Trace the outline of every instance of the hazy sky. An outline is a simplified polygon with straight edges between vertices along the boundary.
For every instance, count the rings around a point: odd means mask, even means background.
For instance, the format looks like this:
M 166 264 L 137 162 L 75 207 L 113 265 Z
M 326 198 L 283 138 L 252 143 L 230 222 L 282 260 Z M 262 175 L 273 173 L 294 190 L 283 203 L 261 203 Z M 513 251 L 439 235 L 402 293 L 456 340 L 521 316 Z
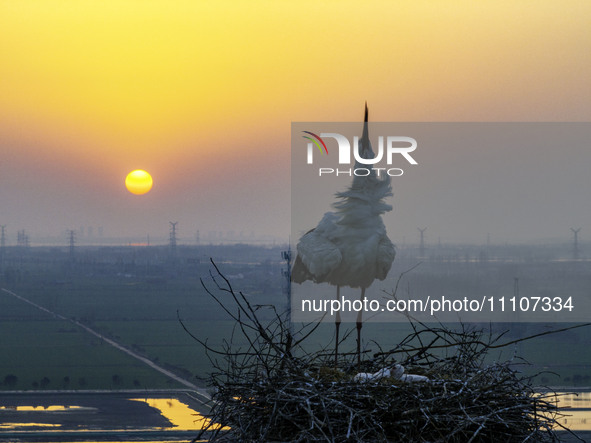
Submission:
M 190 243 L 198 229 L 204 238 L 210 230 L 274 235 L 287 241 L 290 231 L 290 127 L 292 121 L 360 121 L 366 99 L 373 121 L 591 121 L 591 1 L 365 1 L 315 1 L 281 2 L 268 1 L 214 2 L 147 0 L 0 0 L 0 224 L 6 225 L 10 244 L 15 242 L 17 230 L 26 229 L 33 245 L 37 235 L 65 236 L 64 231 L 84 226 L 103 227 L 105 236 L 141 235 L 167 236 L 169 220 L 179 221 L 179 236 Z M 484 157 L 456 154 L 467 175 L 452 184 L 444 168 L 434 167 L 437 156 L 420 158 L 431 173 L 410 199 L 406 188 L 395 189 L 394 212 L 386 225 L 394 242 L 414 239 L 417 225 L 432 226 L 429 232 L 445 241 L 481 241 L 488 231 L 498 242 L 568 237 L 570 226 L 582 226 L 581 238 L 591 238 L 591 203 L 586 193 L 569 194 L 573 185 L 590 188 L 591 182 L 581 164 L 591 164 L 591 157 L 581 149 L 572 169 L 561 167 L 553 193 L 544 188 L 544 199 L 527 194 L 540 189 L 535 182 L 543 179 L 532 170 L 503 198 L 490 199 L 488 210 L 498 216 L 485 229 L 463 204 L 462 191 L 485 198 L 496 184 L 477 174 Z M 138 167 L 148 170 L 154 178 L 154 189 L 146 196 L 134 196 L 124 189 L 125 174 Z M 440 219 L 437 196 L 448 182 L 455 209 Z M 516 209 L 523 211 L 514 230 L 503 229 L 508 221 L 499 215 Z M 536 152 L 520 152 L 519 159 L 536 158 L 535 164 L 544 164 Z M 541 208 L 563 215 L 540 221 Z

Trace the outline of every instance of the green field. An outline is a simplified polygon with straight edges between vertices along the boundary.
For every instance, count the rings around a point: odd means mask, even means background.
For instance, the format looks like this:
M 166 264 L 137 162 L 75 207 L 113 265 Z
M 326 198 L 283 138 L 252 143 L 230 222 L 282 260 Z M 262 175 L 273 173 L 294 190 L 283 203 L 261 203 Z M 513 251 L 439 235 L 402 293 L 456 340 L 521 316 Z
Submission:
M 49 320 L 31 320 L 9 321 L 3 320 L 0 324 L 0 335 L 3 339 L 0 343 L 0 378 L 4 389 L 79 389 L 162 387 L 179 387 L 176 382 L 169 381 L 168 378 L 76 327 L 68 321 L 48 319 Z M 6 377 L 11 374 L 17 377 L 16 383 L 8 383 Z
M 67 263 L 44 250 L 37 251 L 33 248 L 30 254 L 12 262 L 5 260 L 0 279 L 0 286 L 69 319 L 76 320 L 113 339 L 190 381 L 199 383 L 195 376 L 203 377 L 210 369 L 201 346 L 184 331 L 177 317 L 177 311 L 196 336 L 204 339 L 213 336 L 212 344 L 222 343 L 216 337 L 231 331 L 232 325 L 203 289 L 199 277 L 208 277 L 210 265 L 196 263 L 176 265 L 140 266 L 128 262 L 128 248 L 86 253 L 91 262 Z M 0 292 L 0 388 L 8 389 L 106 389 L 179 387 L 177 383 L 137 360 L 114 348 L 75 325 L 72 321 L 58 319 L 4 292 Z M 256 266 L 226 265 L 231 273 L 238 271 L 257 273 Z M 275 289 L 264 274 L 259 280 L 269 293 Z M 264 294 L 260 289 L 253 290 L 251 281 L 251 293 Z M 97 263 L 95 256 L 103 261 Z
M 190 381 L 202 384 L 211 367 L 202 347 L 185 332 L 177 318 L 177 312 L 193 334 L 215 347 L 221 347 L 223 340 L 229 338 L 235 325 L 203 289 L 200 277 L 210 284 L 209 275 L 211 268 L 201 249 L 186 250 L 177 263 L 166 263 L 166 251 L 156 248 L 133 248 L 89 249 L 72 263 L 60 251 L 32 248 L 28 253 L 5 258 L 0 269 L 0 287 L 10 290 L 69 319 L 75 319 L 109 337 Z M 178 387 L 176 383 L 153 369 L 98 339 L 68 320 L 60 320 L 4 292 L 0 292 L 0 389 L 106 389 Z M 591 386 L 591 330 L 586 328 L 549 336 L 510 346 L 490 355 L 490 359 L 511 359 L 518 355 L 534 365 L 522 367 L 526 374 L 550 370 L 560 375 L 544 374 L 537 378 L 541 384 Z M 242 246 L 237 249 L 230 247 L 205 252 L 217 258 L 223 272 L 230 278 L 236 290 L 242 290 L 253 304 L 274 304 L 282 311 L 286 302 L 282 289 L 280 250 Z M 370 324 L 365 324 L 363 330 L 364 348 L 372 352 L 393 348 L 411 330 L 407 323 Z M 509 330 L 506 341 L 565 325 L 505 324 L 496 327 Z M 333 338 L 334 326 L 327 322 L 307 341 L 311 349 L 325 346 Z M 354 332 L 341 347 L 341 351 L 352 351 L 356 348 Z M 426 285 L 434 276 L 416 274 L 413 279 Z M 234 304 L 228 295 L 214 291 L 231 310 Z M 343 324 L 344 331 L 354 329 L 354 324 Z M 438 281 L 437 286 L 450 285 L 449 281 Z

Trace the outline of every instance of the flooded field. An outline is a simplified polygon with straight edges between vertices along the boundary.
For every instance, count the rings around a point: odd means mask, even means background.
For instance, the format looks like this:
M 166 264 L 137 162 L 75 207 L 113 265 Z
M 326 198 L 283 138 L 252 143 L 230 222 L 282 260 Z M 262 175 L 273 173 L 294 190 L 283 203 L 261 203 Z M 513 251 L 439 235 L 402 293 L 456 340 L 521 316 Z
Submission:
M 558 422 L 573 431 L 591 431 L 591 392 L 585 391 L 584 392 L 568 393 L 564 395 L 559 395 L 557 404 L 561 409 L 564 408 L 565 417 L 561 418 Z
M 198 397 L 192 392 L 175 391 L 165 392 L 157 391 L 140 392 L 28 393 L 18 393 L 4 394 L 0 396 L 0 441 L 22 442 L 39 441 L 49 442 L 82 441 L 152 441 L 156 442 L 177 441 L 189 441 L 196 437 L 199 430 L 208 425 L 209 421 L 202 415 L 207 409 Z
M 0 441 L 21 442 L 126 442 L 169 442 L 190 441 L 210 422 L 203 415 L 208 409 L 197 394 L 189 391 L 180 391 L 72 392 L 56 392 L 49 393 L 8 393 L 0 395 Z M 558 393 L 557 403 L 564 415 L 558 422 L 578 434 L 585 441 L 591 431 L 591 392 Z M 571 441 L 569 435 L 564 435 L 564 441 Z

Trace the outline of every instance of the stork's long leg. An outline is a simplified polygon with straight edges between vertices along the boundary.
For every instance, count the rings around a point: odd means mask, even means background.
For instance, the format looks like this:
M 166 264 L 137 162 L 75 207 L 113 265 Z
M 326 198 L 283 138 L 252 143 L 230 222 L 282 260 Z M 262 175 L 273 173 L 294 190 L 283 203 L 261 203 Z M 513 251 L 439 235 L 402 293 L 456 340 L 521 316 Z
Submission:
M 357 331 L 357 348 L 358 366 L 360 366 L 361 362 L 361 340 L 362 318 L 362 314 L 363 312 L 361 308 L 358 312 L 356 325 Z M 365 288 L 362 288 L 361 293 L 360 299 L 363 307 L 363 302 L 365 295 Z
M 339 336 L 339 331 L 341 323 L 340 309 L 336 312 L 335 321 L 336 334 L 335 343 L 335 352 L 334 367 L 337 368 L 338 364 L 338 358 Z M 337 290 L 336 299 L 340 301 L 340 286 L 337 285 Z

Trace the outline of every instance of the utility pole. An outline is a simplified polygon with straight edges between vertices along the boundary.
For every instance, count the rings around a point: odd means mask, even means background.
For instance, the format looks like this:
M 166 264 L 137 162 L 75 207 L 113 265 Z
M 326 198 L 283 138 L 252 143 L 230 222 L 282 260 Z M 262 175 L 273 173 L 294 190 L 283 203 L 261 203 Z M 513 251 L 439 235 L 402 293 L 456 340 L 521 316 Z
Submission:
M 525 326 L 521 321 L 520 309 L 515 309 L 515 321 L 514 330 L 518 337 L 522 337 L 525 330 Z M 514 286 L 513 290 L 514 302 L 517 307 L 521 306 L 520 302 L 519 279 L 518 277 L 514 277 Z M 520 346 L 522 345 L 517 345 Z
M 419 251 L 420 257 L 424 258 L 425 254 L 424 234 L 427 228 L 426 227 L 422 229 L 421 228 L 417 228 L 420 233 L 420 246 Z
M 573 259 L 578 261 L 579 257 L 578 238 L 578 234 L 581 229 L 582 228 L 573 229 L 575 228 L 570 228 L 574 235 L 573 248 Z
M 282 251 L 282 257 L 286 264 L 286 268 L 281 271 L 285 279 L 286 284 L 285 289 L 287 297 L 287 311 L 288 325 L 290 334 L 294 332 L 292 331 L 291 314 L 291 265 L 292 255 L 291 248 L 289 245 L 287 251 Z

